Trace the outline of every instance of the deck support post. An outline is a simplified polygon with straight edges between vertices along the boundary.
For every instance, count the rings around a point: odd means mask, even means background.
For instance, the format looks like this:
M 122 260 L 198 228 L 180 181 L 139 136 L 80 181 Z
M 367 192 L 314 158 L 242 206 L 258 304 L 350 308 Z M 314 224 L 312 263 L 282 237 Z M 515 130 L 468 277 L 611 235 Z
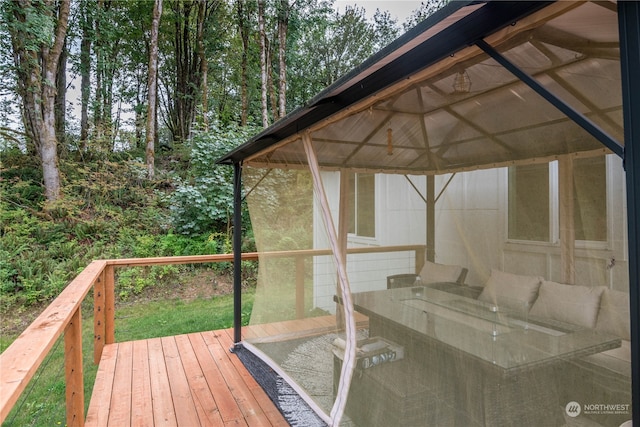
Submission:
M 640 185 L 640 82 L 637 77 L 640 73 L 640 2 L 624 1 L 617 2 L 619 31 L 624 131 L 624 152 L 623 159 L 626 176 L 627 204 L 630 309 L 631 349 L 632 409 L 633 424 L 640 425 L 640 291 L 639 287 L 640 273 L 639 269 L 640 261 Z
M 560 247 L 561 283 L 575 284 L 575 235 L 574 200 L 575 199 L 573 169 L 573 159 L 568 155 L 564 155 L 559 158 L 558 164 L 559 172 L 559 227 Z
M 81 316 L 81 309 L 79 306 L 75 311 L 70 322 L 65 329 L 64 334 L 65 360 L 65 378 L 66 410 L 66 424 L 70 427 L 84 425 L 84 396 L 83 373 L 82 339 Z
M 105 343 L 106 330 L 105 327 L 106 322 L 105 315 L 105 271 L 104 269 L 94 284 L 94 364 L 98 365 L 100 361 Z
M 305 277 L 305 257 L 301 256 L 295 256 L 296 276 L 296 319 L 303 319 L 305 316 L 305 285 L 304 281 Z
M 242 231 L 242 164 L 239 162 L 234 163 L 234 200 L 233 241 L 234 263 L 233 275 L 234 303 L 234 349 L 241 343 L 242 313 L 242 301 L 241 296 L 242 288 L 241 277 L 242 247 L 241 248 L 242 241 L 241 237 Z
M 106 265 L 104 272 L 104 295 L 105 299 L 104 303 L 105 307 L 104 309 L 105 323 L 105 331 L 104 344 L 111 344 L 115 343 L 115 270 L 113 265 Z
M 431 175 L 427 175 L 426 180 L 426 255 L 426 259 L 431 262 L 435 262 L 435 205 L 436 201 L 435 192 L 435 176 Z M 424 264 L 424 259 L 420 266 L 416 265 L 416 274 L 419 274 Z

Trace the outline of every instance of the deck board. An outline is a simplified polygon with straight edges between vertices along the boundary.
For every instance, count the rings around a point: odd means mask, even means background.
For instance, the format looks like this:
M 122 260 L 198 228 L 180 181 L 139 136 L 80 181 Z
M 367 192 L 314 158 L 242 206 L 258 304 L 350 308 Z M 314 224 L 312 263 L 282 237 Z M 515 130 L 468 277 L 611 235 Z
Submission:
M 131 412 L 131 424 L 134 426 L 144 427 L 153 425 L 152 391 L 151 390 L 148 345 L 147 341 L 135 341 L 133 344 L 132 401 Z
M 166 365 L 165 366 L 161 338 L 148 339 L 148 347 L 150 355 L 155 354 L 155 357 L 149 357 L 151 378 L 150 378 L 152 394 L 153 420 L 155 426 L 177 427 L 177 423 L 169 382 Z
M 116 367 L 114 375 L 114 389 L 121 388 L 127 390 L 131 390 L 132 381 L 133 353 L 133 342 L 123 342 L 118 348 Z M 107 425 L 116 427 L 126 425 L 130 423 L 131 405 L 131 393 L 124 394 L 122 393 L 112 393 L 111 406 Z
M 232 341 L 232 332 L 215 331 L 106 345 L 104 349 L 86 419 L 85 426 L 203 426 L 288 426 L 287 422 L 268 397 L 246 370 L 236 356 L 229 352 Z
M 244 426 L 249 427 L 288 426 L 287 422 L 268 396 L 235 355 L 229 351 L 233 344 L 233 329 L 227 329 L 105 345 L 103 352 L 85 422 L 86 427 L 118 426 L 165 426 L 169 427 L 186 426 Z M 308 330 L 322 333 L 335 328 L 335 317 L 319 318 L 283 322 L 276 324 L 243 327 L 243 337 L 261 338 L 267 333 L 287 336 L 303 334 Z M 366 317 L 358 318 L 358 324 L 362 326 L 369 322 Z

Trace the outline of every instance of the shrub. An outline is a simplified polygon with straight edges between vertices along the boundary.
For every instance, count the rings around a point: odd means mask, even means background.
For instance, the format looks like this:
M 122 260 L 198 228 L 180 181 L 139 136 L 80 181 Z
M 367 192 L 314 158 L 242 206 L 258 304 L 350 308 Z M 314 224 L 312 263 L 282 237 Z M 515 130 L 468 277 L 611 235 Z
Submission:
M 191 140 L 191 161 L 190 176 L 185 180 L 178 182 L 177 188 L 171 197 L 171 212 L 174 226 L 178 232 L 187 235 L 195 235 L 210 232 L 223 232 L 229 229 L 233 210 L 233 170 L 228 166 L 216 165 L 216 161 L 224 154 L 248 139 L 255 129 L 247 127 L 242 128 L 232 126 L 225 129 L 215 128 L 207 133 L 197 133 Z

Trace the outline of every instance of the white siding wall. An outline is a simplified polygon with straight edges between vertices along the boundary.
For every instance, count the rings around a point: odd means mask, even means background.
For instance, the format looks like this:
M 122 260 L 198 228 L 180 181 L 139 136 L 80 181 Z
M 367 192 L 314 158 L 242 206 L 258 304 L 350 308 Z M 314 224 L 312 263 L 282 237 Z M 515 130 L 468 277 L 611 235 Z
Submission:
M 424 203 L 404 176 L 390 175 L 377 175 L 376 180 L 376 238 L 366 238 L 349 235 L 349 247 L 385 246 L 415 244 L 424 246 L 426 225 Z M 393 274 L 415 272 L 415 256 L 413 252 L 399 252 L 362 255 L 349 255 L 347 265 L 352 292 L 386 289 L 386 277 Z M 334 312 L 335 307 L 333 297 L 336 292 L 336 274 L 333 260 L 323 257 L 317 257 L 314 263 L 315 281 L 314 304 L 318 307 Z M 336 227 L 338 227 L 338 215 L 340 174 L 336 172 L 323 172 L 322 177 Z M 325 232 L 315 232 L 314 245 L 317 249 L 329 247 Z M 425 177 L 412 177 L 412 180 L 424 195 Z M 314 231 L 325 226 L 317 209 L 314 218 Z
M 466 284 L 483 285 L 493 268 L 520 274 L 541 275 L 549 280 L 560 281 L 560 253 L 557 241 L 546 244 L 536 243 L 509 242 L 507 238 L 507 169 L 503 168 L 455 174 L 436 204 L 436 262 L 461 265 L 469 269 Z M 623 290 L 628 288 L 628 269 L 626 255 L 626 237 L 624 172 L 620 160 L 613 156 L 608 156 L 608 229 L 609 240 L 606 244 L 586 246 L 578 244 L 576 251 L 576 284 L 604 285 Z M 369 239 L 350 236 L 349 247 L 426 244 L 425 203 L 403 175 L 378 175 L 376 179 L 376 239 Z M 355 255 L 348 257 L 348 270 L 352 292 L 386 288 L 386 276 L 415 271 L 414 254 L 406 253 Z M 315 259 L 315 285 L 314 302 L 317 307 L 333 311 L 336 277 L 333 260 L 328 257 Z M 333 214 L 336 227 L 339 197 L 339 172 L 326 172 L 322 175 Z M 326 234 L 315 232 L 315 248 L 328 248 Z M 440 193 L 451 175 L 436 176 L 436 196 Z M 411 177 L 412 182 L 425 194 L 425 177 Z M 324 227 L 321 217 L 316 213 L 314 220 L 314 231 Z M 615 262 L 611 268 L 612 258 Z

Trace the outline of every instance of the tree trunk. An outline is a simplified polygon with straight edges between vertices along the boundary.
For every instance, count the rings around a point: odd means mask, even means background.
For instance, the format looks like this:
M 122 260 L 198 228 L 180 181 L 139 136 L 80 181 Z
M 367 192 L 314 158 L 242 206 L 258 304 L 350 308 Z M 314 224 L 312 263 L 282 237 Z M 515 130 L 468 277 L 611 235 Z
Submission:
M 268 98 L 271 104 L 271 109 L 273 116 L 274 121 L 278 120 L 278 98 L 276 89 L 276 85 L 273 80 L 273 68 L 272 59 L 274 56 L 273 52 L 273 48 L 274 44 L 271 43 L 267 37 L 266 42 L 266 50 L 267 54 L 266 59 L 267 86 L 268 90 Z
M 99 144 L 103 140 L 104 126 L 102 114 L 103 93 L 102 88 L 102 80 L 104 65 L 104 52 L 102 39 L 101 37 L 100 20 L 99 18 L 94 21 L 95 43 L 96 71 L 95 69 L 96 88 L 94 104 L 93 108 L 94 112 L 93 118 L 94 124 L 94 140 Z M 98 11 L 102 11 L 104 7 L 104 0 L 98 0 L 97 7 Z
M 176 0 L 171 3 L 175 18 L 174 30 L 175 62 L 175 84 L 172 88 L 173 94 L 168 96 L 168 110 L 169 121 L 168 126 L 172 133 L 173 141 L 179 143 L 190 139 L 191 126 L 195 118 L 195 113 L 202 87 L 202 73 L 201 58 L 198 52 L 198 43 L 202 40 L 204 32 L 204 25 L 211 10 L 211 0 L 199 0 L 195 2 L 187 0 Z M 194 35 L 194 25 L 191 20 L 193 11 L 197 11 Z
M 137 149 L 145 147 L 146 141 L 145 133 L 146 127 L 146 118 L 145 114 L 146 108 L 144 97 L 148 91 L 148 81 L 145 82 L 145 76 L 148 80 L 148 70 L 146 77 L 139 69 L 136 72 L 136 100 L 134 108 L 135 116 L 134 122 L 135 126 L 135 148 Z M 149 46 L 147 45 L 146 49 L 147 53 L 149 57 Z
M 95 74 L 96 78 L 96 91 L 94 107 L 95 140 L 100 148 L 105 151 L 112 151 L 114 147 L 113 96 L 113 89 L 115 76 L 122 63 L 119 57 L 120 51 L 123 44 L 117 26 L 117 3 L 111 0 L 98 0 L 96 8 L 95 25 L 95 39 L 94 48 L 96 60 Z
M 29 0 L 13 0 L 12 20 L 9 24 L 18 78 L 18 89 L 23 102 L 25 127 L 39 155 L 42 168 L 45 197 L 49 204 L 59 199 L 61 194 L 55 121 L 56 87 L 48 82 L 56 82 L 59 60 L 62 52 L 67 30 L 70 0 L 58 0 L 56 9 L 53 0 L 33 3 Z M 42 34 L 35 34 L 25 24 L 28 14 L 42 14 L 55 18 L 56 25 L 52 35 L 53 44 L 37 44 L 37 40 L 43 40 Z
M 279 81 L 278 114 L 279 118 L 286 116 L 286 42 L 290 9 L 288 0 L 281 0 L 278 17 L 278 28 L 279 50 L 278 61 L 279 59 Z
M 63 48 L 58 61 L 58 68 L 56 78 L 55 112 L 55 123 L 56 135 L 58 142 L 64 144 L 66 137 L 66 87 L 67 83 L 66 76 L 67 48 L 66 37 L 63 44 Z
M 88 5 L 87 2 L 83 2 L 82 15 L 82 33 L 80 59 L 81 87 L 81 106 L 80 129 L 80 151 L 83 152 L 87 149 L 87 142 L 89 130 L 89 125 L 88 114 L 90 94 L 91 54 L 91 21 L 89 17 Z
M 157 70 L 158 66 L 158 39 L 159 23 L 162 10 L 162 0 L 155 0 L 154 4 L 150 44 L 148 82 L 148 109 L 146 131 L 146 159 L 148 178 L 153 179 L 155 175 L 155 152 L 154 145 L 156 129 Z
M 202 118 L 204 130 L 208 130 L 208 124 L 207 115 L 208 111 L 207 86 L 207 78 L 208 66 L 205 53 L 204 40 L 204 24 L 206 13 L 206 3 L 204 2 L 199 5 L 197 28 L 197 38 L 198 56 L 200 64 L 201 85 L 202 89 L 201 91 L 202 107 Z
M 248 88 L 247 77 L 248 60 L 249 42 L 249 23 L 248 8 L 245 7 L 245 0 L 236 0 L 237 14 L 237 21 L 239 29 L 241 35 L 242 45 L 241 74 L 241 126 L 247 126 L 248 110 Z
M 261 78 L 261 102 L 262 122 L 264 129 L 269 126 L 268 108 L 267 93 L 268 88 L 267 73 L 267 66 L 266 39 L 264 17 L 264 6 L 265 8 L 264 0 L 258 0 L 258 18 L 259 34 L 260 56 Z

